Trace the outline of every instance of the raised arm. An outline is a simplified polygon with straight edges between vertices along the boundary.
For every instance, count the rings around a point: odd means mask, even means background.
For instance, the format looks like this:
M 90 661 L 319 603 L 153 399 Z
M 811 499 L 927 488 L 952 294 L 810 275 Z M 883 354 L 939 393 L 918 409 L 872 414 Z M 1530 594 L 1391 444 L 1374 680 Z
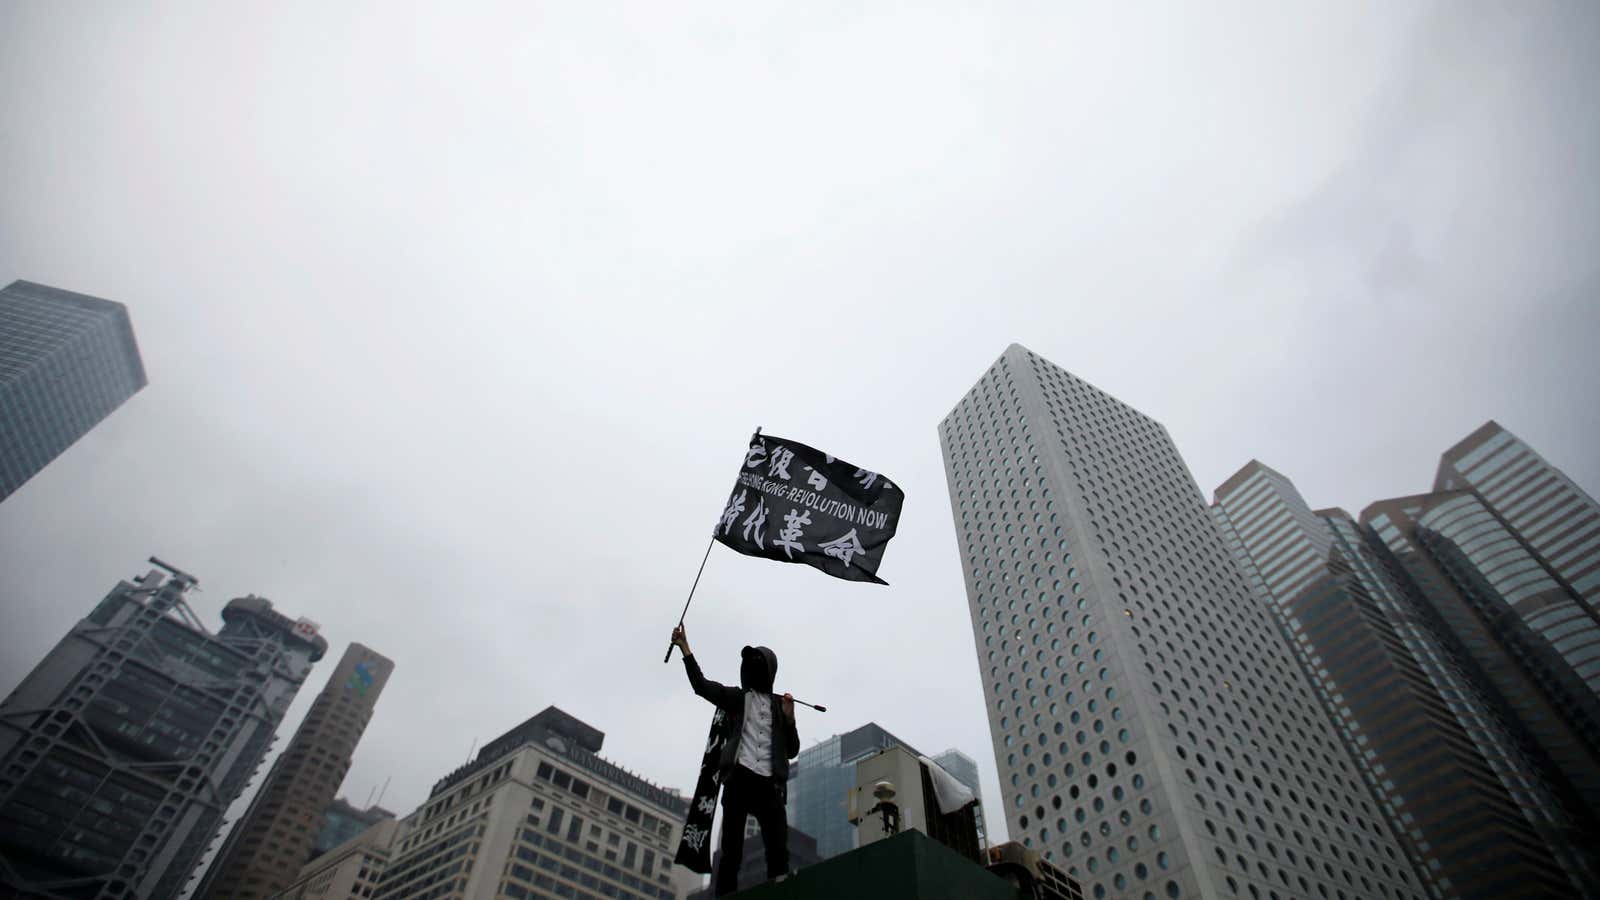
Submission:
M 708 679 L 704 676 L 689 647 L 684 627 L 680 624 L 672 633 L 672 642 L 680 648 L 690 684 L 696 694 L 721 707 L 737 704 L 740 698 L 740 689 L 729 687 Z

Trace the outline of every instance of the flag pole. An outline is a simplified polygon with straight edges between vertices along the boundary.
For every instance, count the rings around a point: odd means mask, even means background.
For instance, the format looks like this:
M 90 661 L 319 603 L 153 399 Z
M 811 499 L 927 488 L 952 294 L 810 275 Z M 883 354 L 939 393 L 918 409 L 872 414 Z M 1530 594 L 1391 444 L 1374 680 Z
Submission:
M 685 619 L 687 610 L 691 602 L 709 556 L 710 550 L 716 539 L 716 526 L 714 526 L 713 531 L 690 591 L 682 610 L 677 624 L 681 627 Z M 673 646 L 670 642 L 663 660 L 664 664 L 669 663 Z M 752 436 L 751 440 L 752 444 L 761 433 L 761 426 L 758 426 Z
M 688 608 L 702 574 L 712 546 L 715 542 L 715 529 L 709 541 L 700 567 L 680 615 L 678 626 L 682 625 Z M 671 654 L 674 645 L 670 643 L 663 660 L 664 664 L 670 662 Z

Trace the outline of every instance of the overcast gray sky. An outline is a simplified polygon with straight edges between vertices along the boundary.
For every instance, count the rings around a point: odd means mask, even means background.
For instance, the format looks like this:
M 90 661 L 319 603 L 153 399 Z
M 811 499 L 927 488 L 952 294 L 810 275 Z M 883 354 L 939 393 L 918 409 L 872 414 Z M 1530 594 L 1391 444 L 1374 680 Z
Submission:
M 347 640 L 364 641 L 398 663 L 344 787 L 355 803 L 392 775 L 385 806 L 408 813 L 469 748 L 554 703 L 607 732 L 606 755 L 658 783 L 690 790 L 710 711 L 660 655 L 755 425 L 885 473 L 906 489 L 905 515 L 873 587 L 714 548 L 688 627 L 709 675 L 734 680 L 740 645 L 766 642 L 780 654 L 779 686 L 831 709 L 799 714 L 805 743 L 875 720 L 928 753 L 954 745 L 978 759 L 991 801 L 998 792 L 935 425 L 1010 341 L 1019 341 L 1167 424 L 1206 494 L 1252 456 L 1290 475 L 1313 505 L 1347 507 L 1429 488 L 1440 451 L 1492 416 L 1599 494 L 1600 11 L 1594 2 L 1078 4 L 638 4 L 84 3 L 0 2 L 0 284 L 21 277 L 127 303 L 150 376 L 147 388 L 0 506 L 0 691 L 8 691 L 75 620 L 154 552 L 202 579 L 192 603 L 209 623 L 230 597 L 253 592 L 321 623 L 333 647 L 281 729 L 289 734 Z

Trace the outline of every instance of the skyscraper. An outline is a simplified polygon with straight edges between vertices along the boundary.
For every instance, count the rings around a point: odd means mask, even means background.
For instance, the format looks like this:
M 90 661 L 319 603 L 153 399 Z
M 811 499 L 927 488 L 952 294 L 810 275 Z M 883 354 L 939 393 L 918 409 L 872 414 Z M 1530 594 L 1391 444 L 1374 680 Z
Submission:
M 830 737 L 802 750 L 791 766 L 788 784 L 787 818 L 790 825 L 814 837 L 818 854 L 824 860 L 856 848 L 856 827 L 850 823 L 846 796 L 856 783 L 855 762 L 889 747 L 902 746 L 914 753 L 914 749 L 875 723 L 869 723 L 851 731 Z
M 1013 344 L 941 423 L 940 434 L 1009 832 L 1084 883 L 1092 896 L 1422 898 L 1425 890 L 1271 615 L 1251 590 L 1170 438 L 1160 424 L 1026 350 Z
M 321 823 L 311 848 L 312 859 L 349 841 L 380 822 L 395 819 L 394 813 L 375 805 L 363 810 L 354 806 L 342 798 L 336 798 L 323 812 Z
M 85 619 L 78 623 L 0 705 L 0 884 L 28 897 L 163 900 L 177 895 L 233 800 L 260 763 L 287 708 L 326 644 L 311 623 L 284 618 L 266 599 L 250 596 L 226 604 L 220 633 L 208 634 L 183 598 L 196 579 L 174 570 L 166 580 L 155 570 L 134 582 L 120 582 Z
M 147 383 L 145 373 L 126 308 L 119 303 L 18 280 L 0 291 L 0 501 L 9 495 Z
M 1265 607 L 1273 611 L 1391 824 L 1416 866 L 1440 896 L 1493 899 L 1515 896 L 1563 896 L 1583 883 L 1570 881 L 1536 824 L 1558 794 L 1523 753 L 1515 737 L 1427 610 L 1415 603 L 1350 516 L 1340 510 L 1312 511 L 1287 477 L 1254 460 L 1218 488 L 1213 513 Z
M 437 781 L 424 805 L 401 821 L 382 880 L 372 896 L 378 900 L 459 900 L 483 897 L 512 898 L 605 897 L 675 900 L 687 896 L 700 879 L 672 861 L 688 799 L 652 784 L 599 756 L 604 733 L 552 706 L 485 745 L 472 761 Z
M 1600 603 L 1600 504 L 1520 439 L 1491 420 L 1443 453 L 1433 491 L 1470 490 L 1537 555 L 1561 586 L 1578 595 L 1591 614 Z M 1600 635 L 1587 658 L 1592 661 L 1592 674 L 1600 675 Z
M 347 773 L 351 758 L 393 668 L 393 662 L 359 643 L 352 643 L 252 800 L 247 811 L 235 825 L 199 887 L 196 895 L 226 897 L 236 900 L 263 900 L 288 886 L 311 855 L 314 842 L 324 823 L 326 813 Z
M 987 827 L 983 814 L 981 782 L 976 761 L 958 749 L 952 748 L 930 757 L 934 762 L 972 791 L 979 802 L 974 812 L 979 835 L 980 848 L 988 842 Z
M 981 799 L 982 795 L 978 768 L 975 760 L 958 749 L 952 748 L 930 757 L 934 762 L 972 791 L 975 796 Z
M 1391 567 L 1405 574 L 1420 604 L 1430 609 L 1464 658 L 1471 660 L 1480 683 L 1499 709 L 1504 720 L 1519 727 L 1535 758 L 1543 760 L 1553 782 L 1566 784 L 1558 793 L 1575 801 L 1568 805 L 1588 835 L 1574 838 L 1575 845 L 1595 844 L 1600 825 L 1592 821 L 1600 807 L 1600 715 L 1596 699 L 1550 639 L 1526 620 L 1550 609 L 1563 613 L 1577 602 L 1569 595 L 1551 594 L 1548 581 L 1537 575 L 1502 592 L 1493 584 L 1503 570 L 1521 565 L 1527 549 L 1508 528 L 1485 517 L 1470 493 L 1448 491 L 1379 501 L 1364 509 L 1361 519 L 1372 540 L 1388 551 Z M 1555 600 L 1549 607 L 1530 603 L 1525 590 Z M 1572 636 L 1588 626 L 1581 618 L 1576 628 L 1555 634 L 1555 642 Z M 1470 554 L 1475 554 L 1489 569 L 1488 576 L 1479 571 Z

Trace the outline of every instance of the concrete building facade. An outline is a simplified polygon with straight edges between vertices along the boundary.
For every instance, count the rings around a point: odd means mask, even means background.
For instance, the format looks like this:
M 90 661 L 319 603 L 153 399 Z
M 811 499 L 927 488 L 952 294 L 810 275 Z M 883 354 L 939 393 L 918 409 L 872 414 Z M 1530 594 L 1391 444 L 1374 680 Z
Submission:
M 383 900 L 510 898 L 618 898 L 622 900 L 680 900 L 699 886 L 702 878 L 672 863 L 688 799 L 652 784 L 599 756 L 605 734 L 552 706 L 484 746 L 471 761 L 437 782 L 425 804 L 402 820 L 388 867 L 373 897 Z
M 1081 882 L 1091 897 L 1235 897 L 1421 898 L 1427 892 L 1275 621 L 1243 575 L 1166 430 L 1157 422 L 1017 345 L 1011 346 L 938 426 L 1009 833 Z
M 168 579 L 155 570 L 135 581 L 119 583 L 86 618 L 78 623 L 0 705 L 0 884 L 23 896 L 107 900 L 164 900 L 178 895 L 231 805 L 261 762 L 288 707 L 326 643 L 309 622 L 287 619 L 262 597 L 237 598 L 224 606 L 222 630 L 209 634 L 183 598 L 196 580 L 174 569 Z
M 120 303 L 18 280 L 0 291 L 0 502 L 148 383 L 126 307 Z
M 239 819 L 213 861 L 196 894 L 236 900 L 263 900 L 287 887 L 302 864 L 310 858 L 327 810 L 347 774 L 351 758 L 395 665 L 389 659 L 358 643 L 351 643 L 299 727 L 271 768 L 244 815 Z

